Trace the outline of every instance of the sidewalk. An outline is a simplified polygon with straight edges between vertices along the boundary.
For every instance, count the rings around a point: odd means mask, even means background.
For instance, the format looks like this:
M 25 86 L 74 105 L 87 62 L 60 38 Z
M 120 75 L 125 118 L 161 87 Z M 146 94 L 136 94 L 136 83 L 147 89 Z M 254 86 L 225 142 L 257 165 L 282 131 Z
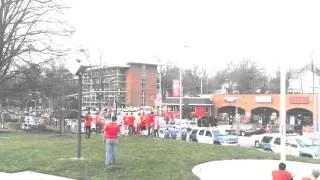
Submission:
M 6 173 L 0 172 L 0 179 L 3 180 L 75 180 L 73 179 L 56 176 L 45 174 L 29 171 L 23 171 L 25 172 L 11 173 Z
M 220 161 L 213 161 L 205 163 L 195 166 L 191 171 L 202 180 L 223 179 L 236 179 L 257 180 L 255 179 L 264 180 L 268 180 L 273 179 L 271 175 L 272 171 L 278 169 L 279 160 L 224 160 Z M 320 169 L 320 164 L 314 164 L 288 161 L 284 163 L 286 163 L 288 171 L 295 175 L 295 179 L 302 179 L 302 177 L 311 175 L 311 169 Z

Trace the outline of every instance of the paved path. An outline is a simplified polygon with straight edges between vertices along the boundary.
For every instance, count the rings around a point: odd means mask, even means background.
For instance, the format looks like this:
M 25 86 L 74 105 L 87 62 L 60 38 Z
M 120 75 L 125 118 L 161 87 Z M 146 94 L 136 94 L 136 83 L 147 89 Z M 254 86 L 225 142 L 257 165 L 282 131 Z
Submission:
M 61 177 L 45 174 L 29 171 L 23 171 L 25 172 L 11 173 L 4 173 L 0 172 L 0 179 L 3 180 L 75 180 L 73 179 Z
M 214 161 L 205 163 L 198 165 L 193 168 L 192 172 L 202 180 L 222 179 L 229 180 L 239 179 L 252 180 L 268 180 L 273 179 L 271 175 L 272 171 L 278 168 L 279 160 L 223 160 L 221 161 Z M 294 174 L 296 179 L 302 179 L 302 177 L 311 175 L 311 169 L 320 169 L 320 164 L 314 164 L 297 162 L 287 161 L 287 170 Z

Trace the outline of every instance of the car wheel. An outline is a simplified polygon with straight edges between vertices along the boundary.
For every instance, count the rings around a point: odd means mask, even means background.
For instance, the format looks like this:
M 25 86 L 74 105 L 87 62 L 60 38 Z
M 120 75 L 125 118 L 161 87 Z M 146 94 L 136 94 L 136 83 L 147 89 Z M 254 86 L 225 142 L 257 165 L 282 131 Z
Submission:
M 219 142 L 214 142 L 215 145 L 221 145 L 221 143 Z
M 241 131 L 241 136 L 245 136 L 246 134 L 246 132 L 245 131 Z
M 258 148 L 260 147 L 260 145 L 259 141 L 255 141 L 255 147 Z

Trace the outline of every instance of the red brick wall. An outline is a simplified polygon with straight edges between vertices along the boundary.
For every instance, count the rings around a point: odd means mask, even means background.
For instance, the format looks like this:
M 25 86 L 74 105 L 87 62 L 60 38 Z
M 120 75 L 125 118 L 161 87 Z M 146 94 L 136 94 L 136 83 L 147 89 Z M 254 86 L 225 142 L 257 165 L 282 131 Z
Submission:
M 147 66 L 146 73 L 147 73 L 146 80 L 146 101 L 145 101 L 147 106 L 154 106 L 154 104 L 156 96 L 157 91 L 156 90 L 157 74 L 156 75 L 157 69 L 155 66 Z
M 138 107 L 142 105 L 142 87 L 141 89 L 142 78 L 141 74 L 142 70 L 142 64 L 130 64 L 126 76 L 127 97 L 126 102 L 129 105 L 133 106 Z M 145 105 L 148 106 L 152 106 L 154 105 L 154 101 L 156 94 L 156 81 L 157 75 L 156 77 L 157 67 L 154 65 L 146 65 L 145 90 Z

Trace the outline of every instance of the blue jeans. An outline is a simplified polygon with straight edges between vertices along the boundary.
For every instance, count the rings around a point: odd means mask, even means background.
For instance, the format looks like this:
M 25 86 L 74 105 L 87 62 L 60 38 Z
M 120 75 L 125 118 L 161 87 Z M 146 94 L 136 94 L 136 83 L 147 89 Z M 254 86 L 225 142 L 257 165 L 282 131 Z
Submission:
M 109 140 L 109 138 L 106 142 L 106 146 L 105 163 L 108 165 L 115 164 L 116 156 L 116 150 L 117 144 L 117 140 Z

